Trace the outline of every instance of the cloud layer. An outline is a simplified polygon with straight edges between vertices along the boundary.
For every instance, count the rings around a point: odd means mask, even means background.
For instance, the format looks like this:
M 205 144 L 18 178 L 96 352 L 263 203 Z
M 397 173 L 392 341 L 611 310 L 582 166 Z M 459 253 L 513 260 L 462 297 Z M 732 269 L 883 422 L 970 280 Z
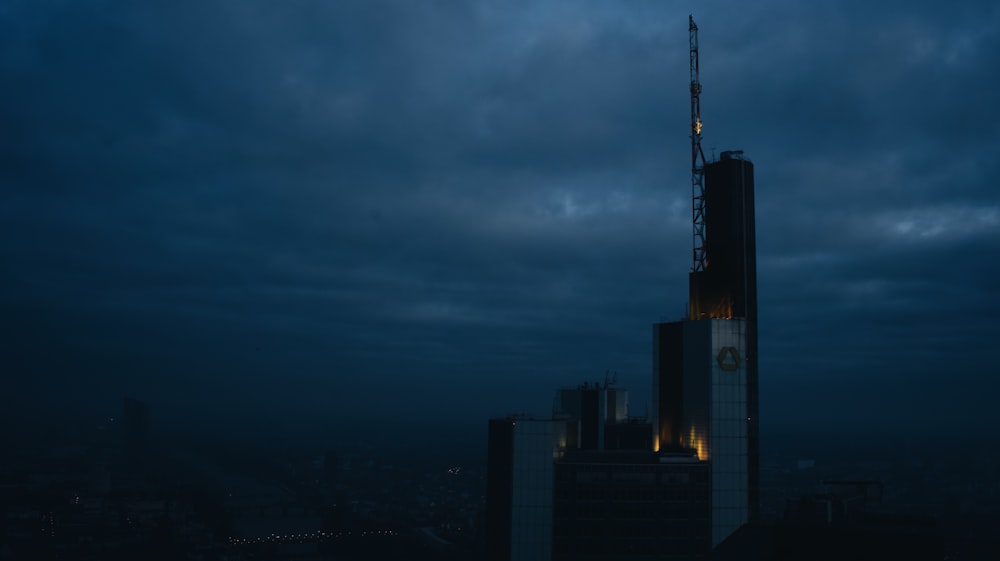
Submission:
M 16 401 L 71 407 L 128 393 L 148 398 L 157 410 L 295 424 L 390 416 L 475 421 L 519 409 L 545 413 L 555 387 L 600 378 L 611 369 L 633 390 L 633 412 L 642 413 L 648 402 L 651 322 L 683 313 L 690 255 L 686 9 L 661 3 L 491 2 L 69 2 L 12 2 L 0 10 L 0 283 L 4 333 Z M 881 426 L 896 429 L 984 423 L 993 379 L 1000 270 L 1000 107 L 995 103 L 1000 57 L 1000 6 L 972 1 L 943 13 L 935 3 L 739 4 L 716 1 L 691 7 L 700 26 L 705 144 L 710 150 L 741 149 L 755 162 L 760 273 L 762 422 L 765 430 Z

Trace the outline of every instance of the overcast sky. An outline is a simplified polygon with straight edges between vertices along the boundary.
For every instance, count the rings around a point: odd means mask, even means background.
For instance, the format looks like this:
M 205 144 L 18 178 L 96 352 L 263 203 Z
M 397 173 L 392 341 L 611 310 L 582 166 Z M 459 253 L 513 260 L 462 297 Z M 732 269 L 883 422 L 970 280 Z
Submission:
M 700 28 L 705 153 L 740 148 L 755 163 L 759 268 L 761 421 L 764 434 L 807 428 L 878 432 L 995 430 L 1000 296 L 1000 7 L 996 2 L 671 2 L 495 1 L 491 2 L 2 0 L 0 4 L 0 315 L 4 408 L 10 411 L 116 411 L 124 394 L 146 399 L 156 419 L 283 426 L 348 426 L 371 419 L 456 420 L 484 431 L 487 417 L 514 412 L 547 413 L 556 387 L 602 379 L 609 369 L 632 393 L 632 413 L 643 414 L 649 406 L 652 322 L 683 315 L 691 257 L 687 17 L 692 12 Z

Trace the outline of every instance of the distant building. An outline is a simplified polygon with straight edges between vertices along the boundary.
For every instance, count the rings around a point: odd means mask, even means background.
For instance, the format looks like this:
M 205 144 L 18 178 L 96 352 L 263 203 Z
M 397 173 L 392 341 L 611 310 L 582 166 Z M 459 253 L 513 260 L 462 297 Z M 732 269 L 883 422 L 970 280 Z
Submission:
M 786 500 L 785 523 L 797 524 L 836 525 L 855 520 L 862 519 L 866 508 L 874 504 L 880 504 L 884 490 L 884 483 L 879 480 L 837 480 L 822 482 L 828 491 Z
M 586 450 L 651 450 L 651 427 L 645 420 L 628 416 L 628 391 L 606 381 L 604 382 L 584 383 L 574 388 L 562 388 L 557 391 L 553 411 L 553 417 L 575 421 L 576 431 L 571 430 L 568 436 L 567 448 Z
M 340 483 L 340 464 L 336 451 L 331 448 L 325 452 L 322 463 L 324 508 L 323 507 L 323 529 L 328 530 L 338 530 L 343 526 L 344 497 L 338 487 Z
M 575 388 L 562 388 L 557 391 L 553 414 L 566 416 L 578 421 L 578 431 L 575 440 L 581 449 L 604 449 L 605 424 L 624 420 L 627 413 L 627 392 L 606 383 L 602 384 L 597 382 L 593 384 L 585 383 Z
M 339 465 L 338 456 L 335 449 L 330 448 L 326 450 L 323 458 L 322 467 L 324 478 L 324 485 L 329 490 L 335 490 L 339 482 Z
M 490 560 L 503 561 L 549 561 L 551 557 L 553 480 L 554 460 L 562 454 L 566 447 L 568 433 L 576 430 L 575 424 L 563 419 L 534 419 L 513 417 L 489 420 L 486 511 L 486 548 Z
M 133 398 L 125 397 L 123 403 L 121 430 L 123 454 L 127 462 L 134 464 L 140 464 L 145 461 L 148 445 L 149 421 L 149 407 L 147 403 Z
M 905 559 L 909 561 L 937 561 L 948 559 L 975 561 L 995 560 L 1000 549 L 1000 542 L 995 537 L 967 533 L 967 529 L 941 527 L 935 517 L 888 510 L 882 504 L 883 483 L 878 480 L 838 480 L 824 481 L 825 491 L 787 500 L 784 521 L 774 524 L 746 524 L 712 550 L 712 561 L 743 561 L 750 559 L 765 561 L 795 561 L 806 559 L 819 561 Z

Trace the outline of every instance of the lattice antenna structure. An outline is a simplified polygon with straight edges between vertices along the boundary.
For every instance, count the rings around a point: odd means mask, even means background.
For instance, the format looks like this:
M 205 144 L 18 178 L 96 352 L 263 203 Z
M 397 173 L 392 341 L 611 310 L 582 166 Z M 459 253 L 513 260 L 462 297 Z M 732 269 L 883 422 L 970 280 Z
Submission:
M 691 141 L 692 145 L 691 168 L 693 241 L 693 260 L 692 271 L 703 271 L 707 268 L 708 258 L 706 250 L 705 227 L 705 206 L 704 173 L 705 158 L 701 144 L 702 121 L 700 115 L 700 100 L 701 86 L 699 78 L 698 28 L 694 21 L 693 16 L 689 14 L 690 77 L 691 115 Z

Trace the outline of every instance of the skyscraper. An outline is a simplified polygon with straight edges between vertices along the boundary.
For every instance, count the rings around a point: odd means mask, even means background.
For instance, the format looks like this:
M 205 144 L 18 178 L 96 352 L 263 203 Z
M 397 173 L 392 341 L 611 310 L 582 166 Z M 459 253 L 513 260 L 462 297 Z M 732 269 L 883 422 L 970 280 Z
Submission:
M 738 151 L 722 153 L 720 160 L 704 165 L 705 186 L 702 213 L 704 218 L 703 265 L 691 272 L 689 279 L 689 312 L 686 320 L 654 324 L 653 353 L 654 444 L 659 447 L 685 446 L 697 449 L 699 458 L 712 463 L 712 489 L 713 547 L 742 524 L 757 519 L 759 497 L 758 444 L 756 261 L 752 163 Z
M 578 429 L 569 439 L 571 446 L 591 450 L 602 450 L 606 448 L 606 432 L 609 427 L 627 421 L 628 401 L 628 391 L 606 383 L 602 384 L 596 382 L 592 384 L 585 383 L 573 388 L 562 388 L 557 391 L 554 406 L 553 414 L 574 421 Z
M 706 245 L 707 263 L 704 271 L 692 272 L 690 276 L 690 319 L 702 319 L 707 317 L 744 318 L 745 325 L 748 461 L 750 520 L 757 521 L 759 508 L 758 340 L 754 182 L 753 163 L 743 157 L 743 151 L 726 151 L 721 153 L 720 160 L 705 164 Z
M 689 280 L 689 319 L 742 317 L 755 325 L 757 315 L 753 164 L 743 157 L 743 151 L 724 151 L 719 160 L 705 164 L 705 239 L 703 245 L 707 256 L 704 270 L 690 272 Z
M 538 419 L 511 416 L 489 420 L 486 510 L 486 545 L 489 559 L 500 561 L 546 561 L 551 558 L 552 536 L 553 461 L 565 451 L 567 432 L 576 432 L 575 423 L 562 419 Z
M 688 314 L 681 320 L 653 325 L 653 424 L 628 420 L 626 395 L 606 384 L 559 390 L 553 420 L 526 424 L 515 418 L 490 420 L 487 508 L 487 545 L 494 559 L 554 558 L 559 559 L 705 559 L 709 551 L 747 523 L 758 520 L 758 398 L 756 263 L 753 164 L 739 151 L 725 151 L 717 161 L 706 162 L 701 147 L 700 93 L 697 28 L 690 17 L 693 266 L 689 279 Z M 548 539 L 536 530 L 548 527 L 554 532 Z
M 657 437 L 656 447 L 660 450 L 679 447 L 694 448 L 697 458 L 710 464 L 711 516 L 711 546 L 715 546 L 749 520 L 749 482 L 747 415 L 747 372 L 745 356 L 745 322 L 742 318 L 724 319 L 701 319 L 654 324 L 654 395 Z

